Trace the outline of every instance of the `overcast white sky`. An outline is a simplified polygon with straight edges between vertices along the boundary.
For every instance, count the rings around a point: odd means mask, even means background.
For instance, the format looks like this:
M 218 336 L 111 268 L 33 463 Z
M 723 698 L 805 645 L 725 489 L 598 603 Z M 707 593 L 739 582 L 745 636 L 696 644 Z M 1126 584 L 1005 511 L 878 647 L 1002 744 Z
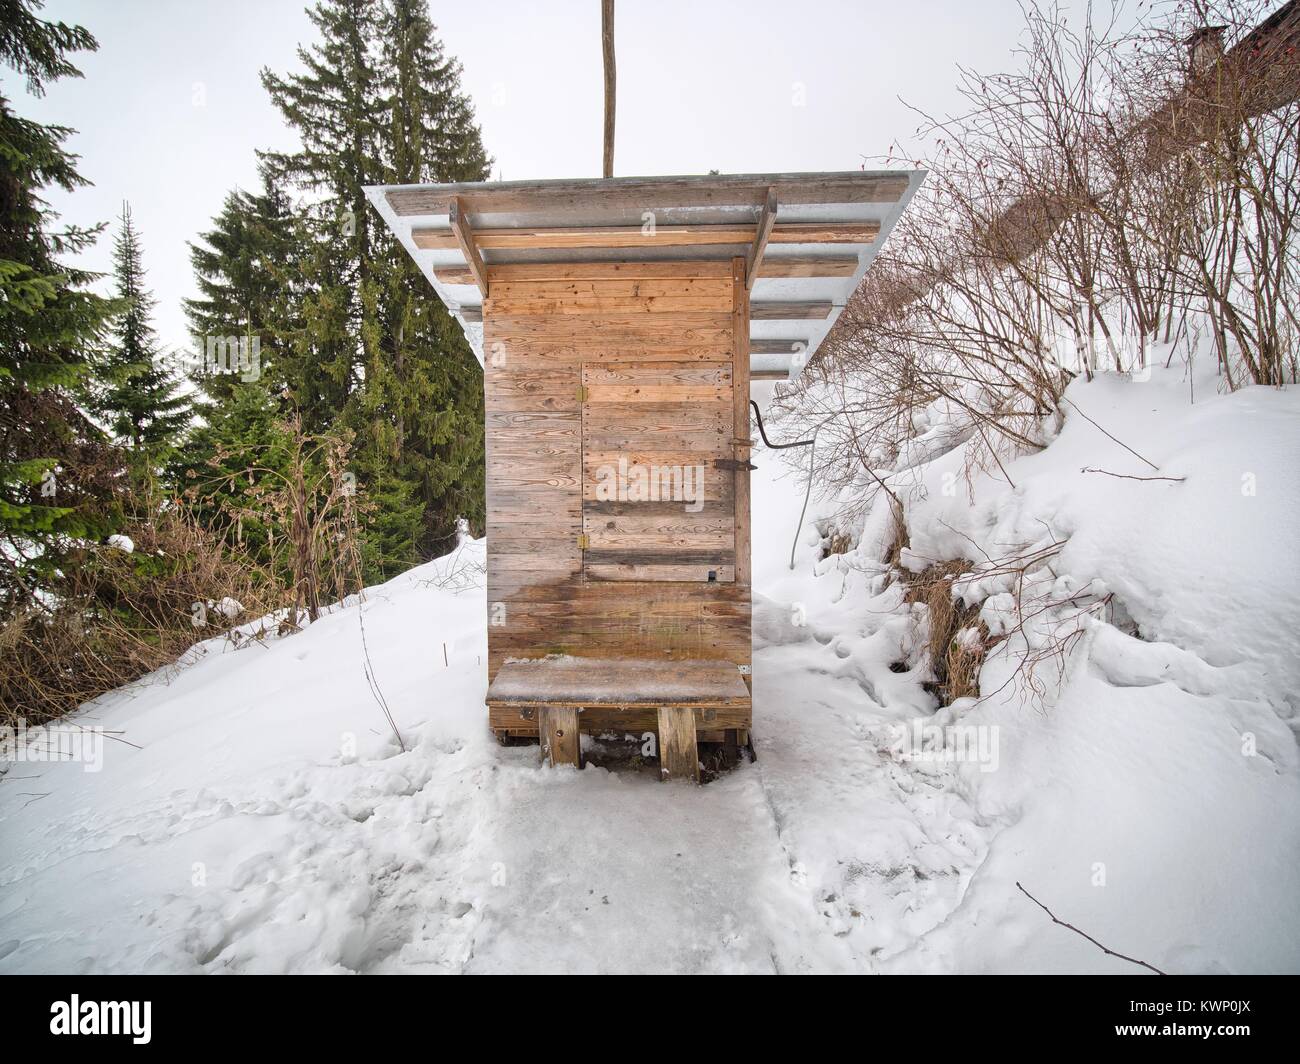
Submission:
M 953 88 L 958 63 L 991 73 L 1011 66 L 1022 19 L 1013 0 L 617 0 L 618 117 L 615 173 L 619 175 L 855 169 L 916 128 L 916 120 L 898 98 L 939 113 L 958 106 Z M 189 344 L 180 299 L 194 291 L 186 243 L 207 226 L 231 186 L 256 187 L 254 148 L 288 147 L 293 141 L 259 84 L 259 69 L 294 70 L 296 45 L 313 31 L 300 0 L 47 0 L 44 17 L 83 24 L 100 40 L 100 52 L 76 59 L 86 77 L 54 84 L 43 99 L 33 100 L 7 70 L 4 91 L 23 114 L 76 128 L 71 144 L 94 187 L 50 198 L 67 220 L 81 224 L 112 220 L 128 198 L 144 240 L 149 282 L 159 300 L 157 327 L 167 348 Z M 503 0 L 433 3 L 430 7 L 448 52 L 458 57 L 500 179 L 599 176 L 603 126 L 599 0 Z M 94 269 L 108 268 L 111 230 L 84 262 Z

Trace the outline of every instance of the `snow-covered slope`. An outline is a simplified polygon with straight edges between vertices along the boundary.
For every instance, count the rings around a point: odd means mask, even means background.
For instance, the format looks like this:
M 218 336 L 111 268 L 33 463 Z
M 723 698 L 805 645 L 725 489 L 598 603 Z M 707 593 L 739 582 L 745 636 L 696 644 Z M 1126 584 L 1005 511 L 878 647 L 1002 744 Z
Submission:
M 1012 681 L 1011 640 L 983 666 L 984 701 L 935 712 L 918 660 L 920 623 L 913 609 L 857 556 L 817 560 L 819 535 L 806 527 L 791 572 L 787 563 L 803 488 L 776 457 L 759 453 L 754 489 L 756 761 L 702 788 L 658 784 L 654 774 L 629 769 L 543 770 L 534 747 L 499 747 L 485 730 L 483 543 L 408 573 L 333 611 L 303 633 L 235 649 L 219 640 L 200 645 L 180 672 L 115 694 L 78 718 L 113 731 L 99 773 L 75 764 L 13 763 L 0 784 L 0 971 L 278 972 L 1138 970 L 1055 925 L 1015 887 L 1017 880 L 1057 913 L 1115 949 L 1170 971 L 1300 970 L 1300 775 L 1295 740 L 1300 580 L 1290 542 L 1300 513 L 1297 394 L 1255 390 L 1219 397 L 1165 378 L 1075 385 L 1070 397 L 1099 424 L 1159 467 L 1158 475 L 1077 416 L 1047 450 L 1008 467 L 1015 489 L 991 476 L 945 495 L 946 457 L 919 469 L 908 500 L 912 560 L 955 558 L 1052 535 L 1067 545 L 1052 559 L 1061 588 L 1109 600 L 1084 619 L 1058 692 L 1035 704 Z M 913 721 L 978 725 L 997 740 L 979 761 L 899 754 L 898 737 Z M 401 752 L 367 683 L 361 624 L 375 677 L 408 749 Z M 1084 467 L 1187 479 L 1145 482 L 1079 471 Z M 987 587 L 986 613 L 996 624 L 997 588 Z

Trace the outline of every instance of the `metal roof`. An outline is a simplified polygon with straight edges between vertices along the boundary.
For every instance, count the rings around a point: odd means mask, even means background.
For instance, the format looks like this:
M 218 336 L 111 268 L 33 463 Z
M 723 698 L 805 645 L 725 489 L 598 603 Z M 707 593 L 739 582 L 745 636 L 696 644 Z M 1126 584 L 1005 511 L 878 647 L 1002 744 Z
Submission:
M 451 222 L 454 208 L 490 279 L 493 267 L 530 263 L 659 262 L 753 257 L 766 203 L 775 197 L 775 218 L 751 292 L 751 371 L 764 377 L 796 376 L 816 351 L 926 174 L 922 171 L 851 171 L 823 173 L 694 176 L 383 186 L 367 186 L 365 194 L 463 328 L 470 345 L 482 363 L 482 295 Z

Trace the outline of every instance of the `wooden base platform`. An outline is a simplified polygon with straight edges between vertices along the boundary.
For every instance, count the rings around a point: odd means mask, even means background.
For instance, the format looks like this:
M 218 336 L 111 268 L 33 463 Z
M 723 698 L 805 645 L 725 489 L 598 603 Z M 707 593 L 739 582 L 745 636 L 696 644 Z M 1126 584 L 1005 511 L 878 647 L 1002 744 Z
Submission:
M 581 766 L 581 733 L 654 731 L 657 735 L 662 779 L 699 779 L 698 742 L 733 731 L 743 746 L 753 719 L 751 694 L 735 665 L 724 661 L 662 661 L 641 659 L 554 657 L 504 663 L 486 693 L 491 728 L 500 736 L 537 735 L 549 763 Z

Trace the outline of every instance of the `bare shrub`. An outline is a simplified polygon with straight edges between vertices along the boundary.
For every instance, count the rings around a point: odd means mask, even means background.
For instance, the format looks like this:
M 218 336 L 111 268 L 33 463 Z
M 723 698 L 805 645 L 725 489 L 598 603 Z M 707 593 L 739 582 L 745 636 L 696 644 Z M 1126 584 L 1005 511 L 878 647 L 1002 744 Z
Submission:
M 0 633 L 0 725 L 39 724 L 60 717 L 116 688 L 172 664 L 195 642 L 224 634 L 236 643 L 243 640 L 234 630 L 282 604 L 280 594 L 267 575 L 197 523 L 183 506 L 174 501 L 161 502 L 147 490 L 134 503 L 135 510 L 122 531 L 135 543 L 131 553 L 114 546 L 86 543 L 73 548 L 56 597 L 31 601 L 7 619 Z
M 215 500 L 229 527 L 239 528 L 247 520 L 267 529 L 273 570 L 285 575 L 293 597 L 285 628 L 298 628 L 302 612 L 311 623 L 318 619 L 324 602 L 338 600 L 363 589 L 357 519 L 365 507 L 357 494 L 355 476 L 346 469 L 351 439 L 341 434 L 307 434 L 295 413 L 283 423 L 288 447 L 283 462 L 268 465 L 253 447 L 244 451 L 222 450 L 207 462 L 216 473 L 196 477 L 186 495 Z
M 1006 477 L 1007 460 L 1040 447 L 1066 416 L 1061 396 L 1075 376 L 1146 369 L 1154 344 L 1170 344 L 1166 358 L 1190 358 L 1199 330 L 1208 329 L 1225 387 L 1295 381 L 1300 293 L 1295 230 L 1300 192 L 1299 9 L 1289 4 L 1268 20 L 1271 4 L 1255 0 L 1183 3 L 1126 23 L 1119 10 L 1092 9 L 1077 27 L 1057 7 L 1029 5 L 1019 72 L 991 76 L 962 70 L 959 85 L 965 107 L 955 119 L 921 114 L 918 138 L 927 148 L 886 158 L 928 168 L 927 179 L 801 381 L 779 389 L 772 416 L 795 435 L 818 429 L 818 481 L 831 490 L 857 487 L 856 517 L 868 507 L 881 479 L 970 440 L 970 468 Z M 938 411 L 943 433 L 921 422 Z
M 861 532 L 860 564 L 900 572 L 908 505 L 927 489 L 919 470 L 960 447 L 968 493 L 983 473 L 1014 487 L 1010 460 L 1046 445 L 1068 416 L 1093 420 L 1064 394 L 1077 376 L 1146 371 L 1153 357 L 1191 361 L 1207 340 L 1225 391 L 1247 385 L 1281 386 L 1296 381 L 1300 276 L 1295 230 L 1300 202 L 1300 6 L 1255 0 L 1191 0 L 1144 11 L 1092 7 L 1078 23 L 1055 6 L 1030 4 L 1016 73 L 960 72 L 961 113 L 954 118 L 920 114 L 919 149 L 893 149 L 883 162 L 924 166 L 929 175 L 801 380 L 777 389 L 771 416 L 790 437 L 817 433 L 815 478 L 825 494 L 845 501 L 825 521 Z M 1088 595 L 1058 594 L 1050 585 L 1054 541 L 981 561 L 944 563 L 919 576 L 904 573 L 908 600 L 926 604 L 933 641 L 929 654 L 942 700 L 969 693 L 991 639 L 971 621 L 979 600 L 952 600 L 951 577 L 961 567 L 1008 581 L 1015 615 L 998 635 L 1018 656 L 1016 679 L 1040 697 L 1062 673 L 1092 611 L 1106 606 Z

